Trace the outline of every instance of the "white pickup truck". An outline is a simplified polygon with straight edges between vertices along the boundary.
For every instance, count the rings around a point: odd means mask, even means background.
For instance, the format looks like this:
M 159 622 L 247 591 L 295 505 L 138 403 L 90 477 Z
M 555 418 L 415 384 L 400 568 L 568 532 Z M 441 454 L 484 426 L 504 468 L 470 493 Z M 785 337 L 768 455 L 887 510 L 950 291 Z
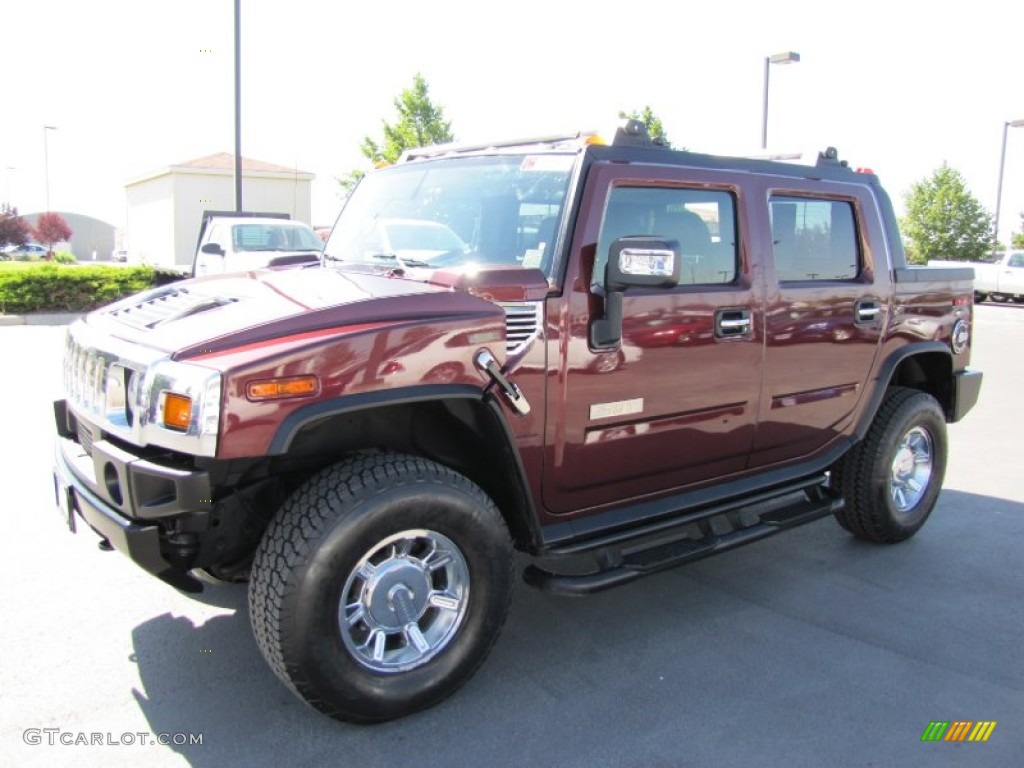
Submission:
M 1017 303 L 1024 303 L 1024 250 L 1015 250 L 1001 254 L 996 262 L 981 262 L 971 264 L 975 273 L 974 286 L 975 302 L 981 302 L 989 298 L 997 303 L 1011 300 Z M 965 266 L 965 262 L 937 261 L 930 261 L 928 266 Z
M 202 219 L 192 272 L 193 276 L 272 267 L 280 267 L 318 263 L 324 242 L 309 225 L 289 219 L 287 214 L 205 211 Z

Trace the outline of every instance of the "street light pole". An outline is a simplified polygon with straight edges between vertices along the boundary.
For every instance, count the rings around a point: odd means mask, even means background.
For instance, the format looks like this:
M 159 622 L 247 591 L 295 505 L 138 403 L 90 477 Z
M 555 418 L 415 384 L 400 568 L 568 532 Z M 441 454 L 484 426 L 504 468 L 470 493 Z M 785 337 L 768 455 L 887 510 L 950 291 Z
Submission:
M 765 57 L 764 64 L 763 105 L 761 145 L 762 150 L 767 148 L 768 103 L 770 68 L 771 64 L 783 64 L 796 63 L 800 61 L 800 55 L 795 52 L 789 51 L 775 54 Z
M 242 195 L 242 168 L 241 145 L 241 110 L 240 77 L 241 60 L 240 49 L 240 0 L 234 0 L 234 116 L 234 148 L 235 152 L 234 163 L 235 209 L 238 213 L 243 210 Z
M 11 205 L 11 172 L 17 169 L 13 166 L 5 166 L 5 174 L 6 186 L 5 203 L 9 208 Z
M 998 246 L 999 226 L 1000 213 L 1003 182 L 1007 136 L 1009 127 L 1024 127 L 1024 119 L 1018 119 L 1004 122 L 1001 147 L 997 192 L 992 241 L 993 241 L 993 251 Z
M 45 176 L 46 206 L 46 211 L 50 212 L 50 198 L 49 175 L 48 152 L 48 131 L 56 130 L 56 126 L 43 126 L 44 132 L 44 154 Z

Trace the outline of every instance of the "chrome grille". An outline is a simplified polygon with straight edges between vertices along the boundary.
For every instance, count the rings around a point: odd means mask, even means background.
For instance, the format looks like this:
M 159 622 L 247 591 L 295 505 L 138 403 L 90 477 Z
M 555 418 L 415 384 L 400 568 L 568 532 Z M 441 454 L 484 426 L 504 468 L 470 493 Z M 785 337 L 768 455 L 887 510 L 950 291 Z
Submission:
M 513 355 L 523 350 L 539 334 L 543 307 L 543 302 L 502 302 L 500 304 L 506 313 L 506 331 L 507 353 Z
M 135 374 L 136 366 L 130 366 L 116 355 L 92 348 L 78 341 L 69 333 L 66 342 L 63 371 L 65 392 L 70 403 L 89 421 L 117 428 L 130 428 L 134 420 L 131 408 L 131 399 L 127 394 L 131 378 Z

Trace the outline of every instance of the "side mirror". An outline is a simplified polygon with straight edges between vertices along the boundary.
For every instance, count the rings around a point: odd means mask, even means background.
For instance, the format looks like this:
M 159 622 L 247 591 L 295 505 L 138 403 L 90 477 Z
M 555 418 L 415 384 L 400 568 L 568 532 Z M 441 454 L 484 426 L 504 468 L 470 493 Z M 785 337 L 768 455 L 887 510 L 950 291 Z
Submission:
M 205 244 L 201 248 L 201 252 L 206 254 L 217 255 L 222 257 L 225 256 L 225 251 L 217 242 L 210 242 Z
M 605 287 L 608 292 L 623 291 L 630 287 L 672 288 L 677 285 L 681 276 L 681 262 L 679 245 L 676 241 L 647 237 L 623 237 L 614 241 L 609 250 L 609 258 L 606 266 Z
M 609 256 L 605 271 L 605 313 L 603 317 L 593 319 L 590 326 L 590 346 L 595 349 L 604 349 L 613 347 L 620 343 L 622 332 L 622 296 L 627 289 L 636 287 L 659 288 L 672 288 L 678 285 L 681 275 L 680 247 L 677 241 L 648 237 L 633 236 L 616 239 L 609 248 Z

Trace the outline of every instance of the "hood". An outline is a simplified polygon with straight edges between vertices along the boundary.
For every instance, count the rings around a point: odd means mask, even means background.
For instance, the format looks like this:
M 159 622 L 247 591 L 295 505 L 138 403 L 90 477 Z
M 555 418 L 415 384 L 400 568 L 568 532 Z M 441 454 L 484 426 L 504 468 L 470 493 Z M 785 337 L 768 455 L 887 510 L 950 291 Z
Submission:
M 286 336 L 343 326 L 433 319 L 467 314 L 474 317 L 504 313 L 500 307 L 481 299 L 443 287 L 378 275 L 346 272 L 318 267 L 283 271 L 264 270 L 196 278 L 140 293 L 89 314 L 87 323 L 112 336 L 169 353 L 178 358 Z

